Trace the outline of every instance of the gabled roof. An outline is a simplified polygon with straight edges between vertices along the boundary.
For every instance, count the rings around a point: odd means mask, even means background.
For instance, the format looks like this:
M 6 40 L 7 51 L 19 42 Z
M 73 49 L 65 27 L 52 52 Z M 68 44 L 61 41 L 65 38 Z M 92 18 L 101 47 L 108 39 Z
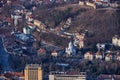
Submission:
M 102 55 L 102 52 L 98 51 L 94 54 L 98 55 Z

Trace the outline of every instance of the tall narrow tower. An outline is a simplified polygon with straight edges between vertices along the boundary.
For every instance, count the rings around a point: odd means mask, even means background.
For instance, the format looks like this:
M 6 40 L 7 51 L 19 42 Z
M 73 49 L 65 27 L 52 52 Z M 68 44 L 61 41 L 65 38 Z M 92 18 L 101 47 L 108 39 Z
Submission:
M 30 64 L 26 66 L 24 70 L 25 80 L 42 80 L 42 69 L 40 65 L 38 64 Z

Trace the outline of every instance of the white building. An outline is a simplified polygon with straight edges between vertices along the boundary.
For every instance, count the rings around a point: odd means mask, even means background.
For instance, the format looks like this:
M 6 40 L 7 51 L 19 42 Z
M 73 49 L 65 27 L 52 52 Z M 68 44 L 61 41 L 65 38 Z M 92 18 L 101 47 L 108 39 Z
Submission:
M 117 35 L 115 35 L 112 39 L 112 43 L 115 47 L 116 46 L 120 47 L 120 37 Z
M 24 27 L 23 29 L 23 33 L 26 34 L 31 34 L 31 29 L 28 27 Z
M 112 60 L 112 56 L 109 52 L 105 57 L 105 61 L 109 61 Z
M 118 46 L 120 47 L 120 38 L 118 38 L 117 45 Z
M 28 25 L 27 26 L 23 28 L 23 33 L 26 34 L 30 34 L 36 30 L 36 27 L 32 24 L 28 23 Z
M 59 53 L 58 52 L 54 50 L 51 54 L 52 56 L 57 57 Z
M 84 47 L 85 35 L 84 33 L 80 34 L 79 33 L 75 33 L 74 45 L 80 47 L 78 48 L 83 48 Z
M 116 60 L 120 61 L 120 53 L 118 51 L 115 56 L 115 60 Z
M 19 19 L 21 19 L 23 17 L 19 15 L 11 15 L 11 18 L 14 19 L 14 25 L 17 26 L 18 24 Z
M 105 48 L 105 44 L 96 43 L 98 44 L 96 45 L 98 50 L 98 51 L 106 49 Z
M 7 4 L 10 5 L 11 4 L 11 0 L 7 0 Z
M 75 56 L 76 54 L 76 48 L 75 50 L 74 46 L 72 42 L 69 42 L 69 44 L 67 48 L 66 49 L 66 53 L 69 55 Z
M 102 59 L 103 57 L 101 52 L 99 50 L 97 53 L 96 51 L 95 58 L 98 59 Z
M 119 45 L 118 44 L 118 36 L 116 34 L 112 39 L 112 44 L 115 46 Z
M 72 72 L 74 73 L 64 72 L 51 72 L 49 76 L 49 80 L 86 80 L 86 72 L 82 72 L 76 73 Z
M 31 22 L 32 20 L 33 22 L 32 13 L 33 12 L 28 12 L 27 11 L 26 16 L 27 21 Z

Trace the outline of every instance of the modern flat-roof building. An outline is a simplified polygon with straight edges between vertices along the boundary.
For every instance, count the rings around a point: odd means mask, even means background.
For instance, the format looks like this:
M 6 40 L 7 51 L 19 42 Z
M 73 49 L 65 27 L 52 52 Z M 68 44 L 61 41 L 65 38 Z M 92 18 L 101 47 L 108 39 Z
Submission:
M 38 64 L 30 64 L 26 66 L 24 71 L 25 79 L 26 80 L 42 80 L 42 69 L 40 65 Z
M 86 72 L 76 72 L 78 73 L 74 72 L 69 72 L 71 73 L 67 72 L 50 72 L 49 76 L 49 80 L 86 80 Z

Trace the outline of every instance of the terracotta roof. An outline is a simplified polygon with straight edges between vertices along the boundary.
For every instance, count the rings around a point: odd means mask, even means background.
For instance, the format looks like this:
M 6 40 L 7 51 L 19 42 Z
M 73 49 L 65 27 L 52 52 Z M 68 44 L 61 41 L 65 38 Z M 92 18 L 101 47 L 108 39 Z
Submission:
M 88 51 L 90 52 L 86 52 L 85 54 L 89 54 L 90 55 L 91 54 L 92 56 L 92 52 Z
M 106 56 L 107 57 L 111 57 L 112 56 L 109 52 Z
M 19 72 L 6 72 L 8 73 L 4 73 L 3 76 L 5 76 L 7 78 L 11 78 L 15 76 L 22 77 L 24 76 L 23 73 Z
M 102 54 L 99 50 L 98 52 L 97 50 L 96 55 L 102 55 Z
M 56 49 L 55 51 L 54 49 L 52 53 L 57 53 Z
M 10 22 L 10 23 L 14 21 L 12 20 L 14 19 L 10 18 L 5 19 L 8 21 L 6 22 Z
M 40 53 L 45 53 L 47 51 L 43 48 L 41 48 L 37 51 Z

